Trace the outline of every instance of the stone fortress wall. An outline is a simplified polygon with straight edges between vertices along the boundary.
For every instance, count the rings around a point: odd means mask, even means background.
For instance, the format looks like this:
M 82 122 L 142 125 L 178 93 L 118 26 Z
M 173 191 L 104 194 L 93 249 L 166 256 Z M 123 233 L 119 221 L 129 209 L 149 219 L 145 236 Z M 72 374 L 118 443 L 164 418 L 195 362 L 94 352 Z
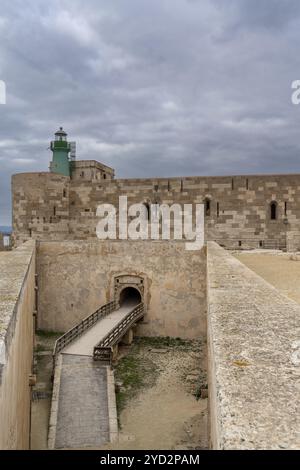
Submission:
M 0 348 L 0 449 L 27 449 L 29 444 L 30 384 L 34 325 L 33 320 L 36 306 L 35 273 L 38 281 L 38 320 L 44 327 L 67 328 L 73 315 L 79 318 L 84 307 L 93 308 L 114 295 L 114 280 L 125 274 L 123 270 L 131 265 L 132 273 L 145 280 L 143 296 L 147 309 L 147 320 L 141 327 L 153 334 L 161 328 L 162 334 L 178 335 L 192 338 L 204 333 L 207 318 L 210 424 L 211 447 L 215 449 L 299 449 L 299 416 L 296 399 L 299 379 L 299 305 L 288 299 L 216 244 L 210 243 L 200 252 L 186 252 L 182 243 L 168 242 L 144 242 L 112 241 L 37 242 L 32 240 L 11 252 L 0 254 L 0 268 L 7 275 L 0 280 L 0 307 L 1 311 Z M 166 255 L 166 266 L 161 260 Z
M 60 239 L 64 239 L 68 237 L 69 231 L 69 187 L 70 183 L 69 178 L 61 175 L 50 173 L 25 173 L 12 176 L 12 182 L 13 212 L 13 242 L 15 246 L 31 238 Z
M 96 237 L 96 209 L 99 204 L 108 203 L 117 206 L 121 195 L 128 196 L 128 203 L 205 204 L 205 233 L 207 241 L 214 240 L 227 248 L 286 248 L 292 250 L 300 250 L 300 175 L 279 175 L 134 179 L 114 179 L 114 174 L 99 164 L 76 162 L 77 168 L 72 178 L 52 173 L 15 174 L 12 181 L 14 242 L 16 247 L 29 239 L 37 239 L 38 327 L 44 329 L 64 331 L 114 297 L 116 280 L 123 276 L 136 277 L 144 281 L 143 296 L 147 312 L 138 334 L 175 336 L 194 338 L 206 333 L 206 322 L 208 322 L 211 447 L 228 449 L 237 448 L 298 448 L 300 443 L 294 430 L 299 429 L 296 410 L 287 406 L 285 395 L 295 396 L 295 383 L 287 377 L 287 372 L 298 373 L 291 360 L 298 333 L 296 321 L 300 306 L 292 303 L 213 243 L 196 252 L 186 251 L 183 242 L 167 241 L 140 241 L 116 240 L 98 241 Z M 29 301 L 25 311 L 31 314 L 33 307 L 33 281 L 30 282 Z M 20 351 L 25 348 L 23 338 L 18 339 L 19 350 L 14 355 L 16 362 L 20 359 Z M 19 447 L 16 439 L 9 444 L 5 435 L 4 446 Z M 280 392 L 279 400 L 267 399 Z M 28 342 L 27 369 L 30 364 Z M 245 415 L 245 403 L 251 404 Z M 33 326 L 22 326 L 28 332 Z M 3 422 L 9 422 L 10 418 L 5 416 Z M 278 333 L 276 342 L 271 338 Z M 34 271 L 32 267 L 30 276 L 32 280 Z M 12 403 L 19 403 L 16 396 Z M 227 348 L 230 343 L 235 350 Z M 253 297 L 257 302 L 253 308 Z M 20 446 L 27 447 L 24 441 Z
M 206 334 L 206 260 L 205 247 L 200 251 L 187 251 L 181 242 L 154 241 L 146 243 L 142 241 L 95 241 L 89 242 L 78 241 L 56 242 L 38 242 L 37 257 L 38 301 L 38 328 L 65 332 L 102 305 L 116 298 L 115 287 L 120 276 L 135 277 L 143 280 L 142 297 L 146 310 L 144 321 L 139 327 L 138 335 L 179 337 L 193 339 Z
M 292 236 L 299 231 L 300 217 L 300 175 L 274 175 L 219 177 L 196 177 L 148 179 L 113 179 L 113 174 L 108 175 L 106 179 L 101 178 L 86 168 L 83 174 L 79 172 L 81 162 L 77 162 L 78 170 L 71 179 L 67 177 L 51 173 L 31 173 L 14 175 L 12 181 L 14 242 L 16 246 L 31 237 L 42 240 L 92 240 L 96 238 L 96 227 L 98 220 L 96 213 L 97 205 L 104 203 L 114 204 L 118 208 L 119 196 L 127 195 L 129 205 L 136 203 L 180 204 L 205 203 L 205 215 L 206 239 L 216 241 L 227 248 L 286 248 L 288 239 L 288 246 L 292 249 L 300 249 L 299 238 Z M 271 219 L 271 204 L 276 205 L 276 219 Z
M 230 450 L 299 449 L 300 445 L 299 389 L 300 343 L 299 304 L 288 298 L 214 242 L 208 242 L 207 247 L 207 324 L 210 425 L 211 448 Z
M 30 437 L 30 402 L 31 398 L 30 377 L 32 371 L 34 331 L 34 315 L 36 306 L 35 281 L 36 268 L 35 263 L 35 242 L 32 240 L 12 251 L 0 254 L 0 272 L 5 274 L 0 277 L 0 449 L 28 449 Z

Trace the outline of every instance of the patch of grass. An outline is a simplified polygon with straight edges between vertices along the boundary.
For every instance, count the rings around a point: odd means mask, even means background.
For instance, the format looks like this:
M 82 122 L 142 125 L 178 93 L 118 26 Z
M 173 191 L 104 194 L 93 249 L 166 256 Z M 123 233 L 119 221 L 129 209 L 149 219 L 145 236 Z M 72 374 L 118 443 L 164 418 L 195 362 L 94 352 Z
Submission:
M 41 344 L 37 344 L 35 347 L 34 352 L 39 352 L 44 351 L 50 349 L 45 346 Z
M 37 330 L 36 333 L 36 335 L 42 338 L 53 338 L 57 337 L 57 338 L 64 334 L 65 333 L 52 331 L 42 330 Z
M 190 348 L 192 342 L 189 340 L 185 340 L 179 337 L 175 338 L 167 336 L 168 337 L 137 337 L 135 340 L 138 345 L 149 346 L 149 347 L 158 348 L 167 348 L 165 347 L 174 348 L 182 347 L 186 348 Z
M 208 389 L 208 387 L 206 383 L 204 387 L 203 384 L 199 383 L 196 386 L 195 390 L 193 394 L 195 396 L 196 400 L 199 400 L 201 397 L 201 390 L 204 389 Z
M 198 385 L 197 385 L 193 395 L 195 396 L 196 400 L 199 400 L 201 397 L 201 387 Z
M 127 387 L 137 388 L 141 386 L 143 382 L 140 372 L 139 362 L 138 358 L 132 355 L 128 355 L 128 356 L 121 359 L 118 368 L 118 373 L 122 378 L 122 380 L 124 387 L 129 388 Z
M 121 358 L 116 365 L 115 370 L 115 378 L 117 385 L 116 397 L 118 417 L 125 406 L 127 401 L 137 394 L 139 390 L 146 386 L 151 386 L 155 383 L 158 373 L 156 365 L 149 359 L 139 357 L 139 344 L 134 344 L 129 352 L 127 356 Z
M 138 358 L 130 354 L 130 355 L 121 359 L 118 364 L 116 371 L 116 379 L 121 385 L 117 391 L 116 398 L 117 404 L 119 414 L 124 407 L 128 397 L 128 394 L 133 395 L 143 386 L 143 379 L 140 364 Z
M 60 332 L 48 331 L 42 330 L 38 330 L 35 335 L 36 341 L 35 352 L 43 351 L 48 350 L 52 350 L 54 346 L 56 340 L 60 337 L 62 333 Z
M 164 337 L 135 337 L 134 341 L 127 355 L 119 359 L 115 367 L 115 378 L 117 386 L 116 397 L 118 417 L 124 408 L 128 400 L 135 396 L 143 387 L 150 387 L 154 385 L 159 374 L 159 370 L 156 364 L 144 353 L 150 349 L 175 349 L 183 351 L 199 351 L 200 344 L 198 340 L 193 341 L 180 338 Z

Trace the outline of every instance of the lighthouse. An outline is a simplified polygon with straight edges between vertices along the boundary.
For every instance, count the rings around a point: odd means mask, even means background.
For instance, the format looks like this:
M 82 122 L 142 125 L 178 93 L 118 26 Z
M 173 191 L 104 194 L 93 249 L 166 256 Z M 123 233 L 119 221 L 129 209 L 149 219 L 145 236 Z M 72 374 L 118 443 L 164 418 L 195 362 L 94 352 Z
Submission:
M 67 140 L 67 134 L 61 126 L 55 134 L 55 140 L 50 142 L 50 148 L 53 153 L 52 160 L 50 164 L 50 171 L 54 173 L 62 174 L 62 175 L 70 177 L 71 173 L 71 162 L 69 156 L 71 149 L 71 144 Z

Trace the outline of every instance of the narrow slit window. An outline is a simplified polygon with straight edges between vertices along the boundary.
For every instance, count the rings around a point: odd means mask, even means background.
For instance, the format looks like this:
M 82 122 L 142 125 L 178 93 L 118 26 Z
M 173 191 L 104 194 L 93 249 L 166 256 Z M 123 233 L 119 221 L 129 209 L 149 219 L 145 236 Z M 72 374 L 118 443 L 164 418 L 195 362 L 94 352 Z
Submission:
M 150 215 L 151 217 L 150 210 L 150 205 L 148 203 L 144 203 L 144 207 L 145 206 L 147 211 L 146 214 L 147 214 L 146 216 L 148 221 L 150 221 Z
M 271 201 L 270 208 L 270 216 L 271 220 L 277 220 L 277 204 L 274 200 L 272 203 Z
M 205 199 L 205 214 L 208 218 L 210 215 L 210 210 L 211 206 L 210 199 Z
M 217 202 L 217 217 L 219 217 L 220 211 L 219 202 Z

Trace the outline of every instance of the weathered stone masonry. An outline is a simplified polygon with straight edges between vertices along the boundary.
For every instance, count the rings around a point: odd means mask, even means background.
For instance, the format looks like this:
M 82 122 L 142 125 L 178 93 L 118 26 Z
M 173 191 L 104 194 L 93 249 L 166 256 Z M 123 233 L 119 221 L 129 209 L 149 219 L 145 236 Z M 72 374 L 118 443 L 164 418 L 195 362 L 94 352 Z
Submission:
M 14 239 L 16 245 L 30 238 L 50 240 L 95 240 L 97 223 L 96 210 L 100 203 L 110 203 L 118 207 L 119 196 L 124 195 L 128 196 L 128 204 L 139 203 L 164 203 L 168 204 L 179 203 L 206 203 L 206 240 L 214 240 L 229 248 L 267 247 L 278 248 L 285 248 L 289 237 L 289 246 L 293 249 L 300 248 L 298 238 L 294 247 L 292 234 L 299 232 L 300 212 L 300 175 L 272 175 L 221 177 L 196 177 L 152 179 L 113 179 L 113 174 L 108 175 L 110 179 L 98 179 L 86 170 L 83 178 L 78 171 L 72 179 L 52 173 L 31 173 L 14 175 L 12 180 L 13 202 L 13 216 Z M 271 204 L 275 207 L 275 217 L 272 221 Z
M 209 397 L 211 437 L 211 446 L 215 449 L 257 449 L 300 449 L 300 437 L 299 388 L 300 384 L 299 363 L 300 308 L 299 304 L 289 299 L 215 243 L 209 242 L 207 248 L 207 297 L 208 309 L 207 316 L 208 330 L 207 334 L 208 344 Z
M 42 329 L 61 331 L 66 331 L 102 305 L 115 298 L 115 281 L 123 275 L 134 276 L 144 279 L 143 298 L 147 312 L 143 323 L 139 328 L 139 334 L 154 336 L 168 336 L 188 338 L 196 338 L 206 333 L 206 260 L 205 247 L 200 251 L 186 251 L 183 242 L 156 241 L 152 242 L 136 241 L 102 241 L 94 240 L 89 242 L 85 241 L 51 242 L 38 242 L 37 270 L 39 290 L 38 301 L 38 326 Z
M 35 310 L 35 242 L 31 240 L 14 251 L 1 253 L 0 260 L 0 272 L 4 274 L 0 279 L 0 449 L 28 449 L 30 436 L 30 402 L 31 398 L 30 377 L 32 370 L 33 341 L 34 327 L 33 322 Z

